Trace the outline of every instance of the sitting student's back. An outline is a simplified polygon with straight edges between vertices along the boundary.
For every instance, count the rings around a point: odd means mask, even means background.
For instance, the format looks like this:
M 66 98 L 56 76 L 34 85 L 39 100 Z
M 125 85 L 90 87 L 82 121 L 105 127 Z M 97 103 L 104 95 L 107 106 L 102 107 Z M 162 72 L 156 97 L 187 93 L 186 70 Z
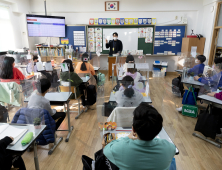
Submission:
M 145 104 L 140 104 L 134 111 L 133 115 L 133 119 L 132 130 L 129 136 L 115 140 L 106 145 L 103 151 L 105 156 L 114 164 L 121 170 L 168 170 L 171 164 L 172 159 L 176 152 L 176 147 L 171 143 L 165 140 L 157 138 L 156 137 L 162 129 L 162 125 L 163 119 L 156 109 L 149 105 Z
M 124 90 L 118 91 L 115 93 L 115 97 L 117 104 L 118 107 L 137 107 L 142 101 L 143 103 L 143 95 L 139 92 L 133 88 L 134 84 L 134 81 L 132 77 L 130 76 L 126 76 L 122 79 L 121 84 Z
M 206 60 L 206 57 L 204 55 L 200 55 L 195 59 L 195 63 L 198 65 L 196 65 L 188 71 L 188 73 L 192 73 L 193 71 L 194 75 L 195 76 L 196 76 L 200 74 L 203 74 L 204 69 L 205 65 L 203 64 Z
M 47 110 L 51 116 L 54 120 L 58 120 L 56 122 L 56 130 L 57 130 L 65 118 L 66 117 L 66 113 L 64 112 L 58 112 L 54 109 L 51 109 L 50 102 L 49 100 L 48 100 L 44 97 L 49 90 L 51 86 L 51 84 L 49 80 L 47 79 L 41 79 L 36 83 L 37 93 L 32 94 L 32 95 L 29 100 L 28 104 L 28 108 L 41 108 Z
M 93 66 L 89 63 L 88 62 L 88 54 L 86 53 L 85 52 L 82 56 L 82 62 L 79 62 L 76 67 L 75 70 L 77 74 L 80 73 L 89 73 L 93 75 L 94 77 L 95 73 Z

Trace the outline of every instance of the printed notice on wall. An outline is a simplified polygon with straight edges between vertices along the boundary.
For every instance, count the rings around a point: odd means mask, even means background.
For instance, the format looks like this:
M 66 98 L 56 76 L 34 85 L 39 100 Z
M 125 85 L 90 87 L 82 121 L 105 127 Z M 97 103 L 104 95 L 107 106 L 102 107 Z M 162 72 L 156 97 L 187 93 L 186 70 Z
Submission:
M 85 35 L 84 31 L 73 31 L 74 41 L 74 46 L 84 46 L 85 44 Z

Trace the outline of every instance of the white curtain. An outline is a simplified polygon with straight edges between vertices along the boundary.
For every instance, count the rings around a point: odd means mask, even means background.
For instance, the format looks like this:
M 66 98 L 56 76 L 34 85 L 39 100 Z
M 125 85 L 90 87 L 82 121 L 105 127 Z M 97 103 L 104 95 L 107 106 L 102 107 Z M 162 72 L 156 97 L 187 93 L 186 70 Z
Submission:
M 4 6 L 1 6 L 0 4 L 0 51 L 5 51 L 16 48 L 15 47 L 14 38 L 12 26 L 10 19 L 9 8 Z

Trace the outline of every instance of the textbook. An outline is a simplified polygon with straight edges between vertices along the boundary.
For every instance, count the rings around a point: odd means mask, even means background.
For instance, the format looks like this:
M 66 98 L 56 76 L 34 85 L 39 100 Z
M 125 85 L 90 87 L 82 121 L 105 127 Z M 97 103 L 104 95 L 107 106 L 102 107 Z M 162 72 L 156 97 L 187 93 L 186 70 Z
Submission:
M 14 126 L 7 124 L 3 124 L 5 125 L 0 125 L 0 140 L 7 136 L 9 137 L 13 137 L 14 139 L 14 141 L 9 145 L 15 145 L 20 139 L 28 130 L 29 129 L 21 129 L 17 128 Z

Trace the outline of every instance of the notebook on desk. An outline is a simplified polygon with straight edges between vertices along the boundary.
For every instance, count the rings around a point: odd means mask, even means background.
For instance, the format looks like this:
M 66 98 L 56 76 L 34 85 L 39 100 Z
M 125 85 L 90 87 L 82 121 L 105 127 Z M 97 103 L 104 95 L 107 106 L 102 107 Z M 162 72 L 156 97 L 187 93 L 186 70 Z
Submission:
M 20 129 L 8 124 L 4 124 L 6 125 L 0 125 L 0 140 L 7 136 L 9 137 L 13 137 L 14 139 L 14 141 L 9 145 L 15 145 L 20 138 L 29 130 L 27 129 Z

